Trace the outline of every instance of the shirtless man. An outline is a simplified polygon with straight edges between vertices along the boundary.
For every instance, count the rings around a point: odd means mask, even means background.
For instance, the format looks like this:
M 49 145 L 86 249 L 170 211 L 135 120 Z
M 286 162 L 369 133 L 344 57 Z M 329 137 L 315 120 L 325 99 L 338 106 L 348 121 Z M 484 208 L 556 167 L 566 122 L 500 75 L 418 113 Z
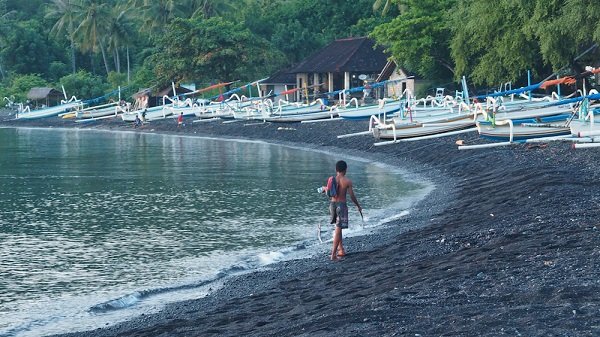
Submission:
M 346 194 L 349 193 L 351 200 L 357 207 L 359 212 L 362 214 L 362 209 L 355 196 L 352 187 L 352 181 L 346 177 L 347 165 L 345 161 L 341 160 L 336 163 L 336 172 L 337 192 L 336 196 L 332 197 L 330 204 L 331 223 L 336 225 L 333 238 L 333 245 L 331 255 L 331 260 L 338 260 L 339 257 L 343 257 L 346 253 L 342 241 L 342 229 L 348 228 L 348 209 L 346 199 Z

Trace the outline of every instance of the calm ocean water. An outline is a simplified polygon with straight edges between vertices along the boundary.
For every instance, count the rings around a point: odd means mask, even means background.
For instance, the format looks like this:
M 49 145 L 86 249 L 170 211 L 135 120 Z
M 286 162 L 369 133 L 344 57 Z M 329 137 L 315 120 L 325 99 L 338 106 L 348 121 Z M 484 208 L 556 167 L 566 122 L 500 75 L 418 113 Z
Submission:
M 316 224 L 327 222 L 327 199 L 315 191 L 334 171 L 335 158 L 327 154 L 260 143 L 134 133 L 120 133 L 74 130 L 9 129 L 0 130 L 0 336 L 34 336 L 91 329 L 144 313 L 159 310 L 165 303 L 203 296 L 226 275 L 252 270 L 279 260 L 308 256 L 324 249 L 316 237 Z M 384 166 L 347 159 L 357 195 L 365 210 L 367 221 L 366 229 L 359 228 L 360 218 L 352 207 L 350 234 L 358 235 L 399 214 L 426 193 L 424 185 L 405 181 L 402 174 Z

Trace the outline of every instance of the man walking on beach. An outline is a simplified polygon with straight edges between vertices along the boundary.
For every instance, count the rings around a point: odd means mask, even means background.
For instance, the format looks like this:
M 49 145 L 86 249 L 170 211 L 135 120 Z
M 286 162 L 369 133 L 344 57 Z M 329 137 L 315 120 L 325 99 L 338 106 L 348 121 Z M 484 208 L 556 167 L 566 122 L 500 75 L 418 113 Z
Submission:
M 342 229 L 348 228 L 348 209 L 346 199 L 346 194 L 349 193 L 351 200 L 357 207 L 362 217 L 362 209 L 353 191 L 352 185 L 352 181 L 346 177 L 347 165 L 345 161 L 341 160 L 336 163 L 336 174 L 337 192 L 335 196 L 331 197 L 330 204 L 331 224 L 335 224 L 335 229 L 333 239 L 333 245 L 331 255 L 331 260 L 337 260 L 346 254 L 342 240 Z

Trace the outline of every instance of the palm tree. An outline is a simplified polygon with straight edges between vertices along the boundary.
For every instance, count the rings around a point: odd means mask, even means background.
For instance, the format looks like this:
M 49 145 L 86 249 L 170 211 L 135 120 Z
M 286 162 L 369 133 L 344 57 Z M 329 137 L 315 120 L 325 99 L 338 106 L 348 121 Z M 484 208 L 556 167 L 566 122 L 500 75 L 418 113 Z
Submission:
M 52 34 L 57 37 L 65 34 L 70 42 L 71 59 L 72 67 L 72 72 L 76 73 L 75 45 L 74 36 L 75 27 L 80 19 L 81 11 L 80 1 L 76 0 L 52 0 L 52 3 L 47 12 L 46 18 L 52 19 L 56 19 L 56 21 L 50 32 Z
M 130 7 L 137 8 L 141 8 L 142 29 L 147 32 L 154 33 L 159 33 L 173 18 L 185 16 L 185 11 L 186 7 L 184 2 L 180 0 L 130 0 L 129 3 Z
M 384 16 L 388 13 L 392 5 L 393 0 L 375 0 L 373 7 L 374 12 L 377 12 L 381 10 L 381 15 Z M 402 12 L 404 8 L 407 6 L 400 3 L 397 4 L 397 5 L 400 12 Z M 399 2 L 401 1 L 397 1 L 395 2 Z
M 190 0 L 190 6 L 193 10 L 193 16 L 201 16 L 205 18 L 208 18 L 216 16 L 222 16 L 228 12 L 232 12 L 235 8 L 235 6 L 231 0 Z M 243 1 L 247 3 L 249 1 Z
M 97 52 L 99 47 L 102 55 L 107 75 L 110 71 L 105 49 L 107 25 L 107 19 L 109 11 L 109 4 L 101 0 L 82 0 L 82 6 L 83 18 L 79 25 L 74 32 L 74 36 L 80 40 L 80 49 L 83 51 L 89 51 L 93 53 Z
M 131 12 L 131 7 L 128 8 L 117 6 L 112 8 L 112 10 L 108 19 L 108 27 L 107 31 L 108 39 L 108 49 L 113 52 L 115 63 L 115 68 L 117 72 L 121 73 L 121 66 L 119 50 L 122 46 L 126 46 L 127 54 L 128 76 L 129 74 L 129 66 L 130 62 L 129 57 L 129 46 L 132 40 L 132 36 L 134 35 L 134 31 L 130 14 Z
M 7 38 L 9 30 L 10 32 L 9 22 L 12 16 L 16 16 L 17 12 L 13 10 L 9 12 L 6 7 L 6 1 L 0 1 L 0 13 L 2 13 L 0 16 L 0 51 L 4 49 L 7 42 Z M 5 80 L 5 72 L 2 66 L 2 60 L 0 57 L 0 76 L 2 80 Z

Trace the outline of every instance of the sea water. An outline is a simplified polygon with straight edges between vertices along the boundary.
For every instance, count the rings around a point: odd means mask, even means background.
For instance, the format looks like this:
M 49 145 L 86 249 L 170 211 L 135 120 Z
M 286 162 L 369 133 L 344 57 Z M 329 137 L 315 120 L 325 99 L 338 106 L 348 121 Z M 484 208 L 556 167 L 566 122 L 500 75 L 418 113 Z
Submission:
M 280 260 L 310 256 L 327 248 L 317 240 L 316 225 L 327 226 L 327 198 L 315 192 L 333 172 L 338 156 L 257 142 L 232 141 L 181 136 L 82 130 L 0 128 L 0 336 L 26 337 L 93 329 L 138 315 L 157 311 L 166 303 L 203 296 L 228 275 L 250 271 Z M 413 202 L 427 193 L 425 185 L 406 180 L 403 174 L 381 165 L 349 158 L 348 174 L 354 181 L 355 191 L 365 211 L 367 230 L 405 212 Z M 351 234 L 361 234 L 360 216 L 350 207 Z

